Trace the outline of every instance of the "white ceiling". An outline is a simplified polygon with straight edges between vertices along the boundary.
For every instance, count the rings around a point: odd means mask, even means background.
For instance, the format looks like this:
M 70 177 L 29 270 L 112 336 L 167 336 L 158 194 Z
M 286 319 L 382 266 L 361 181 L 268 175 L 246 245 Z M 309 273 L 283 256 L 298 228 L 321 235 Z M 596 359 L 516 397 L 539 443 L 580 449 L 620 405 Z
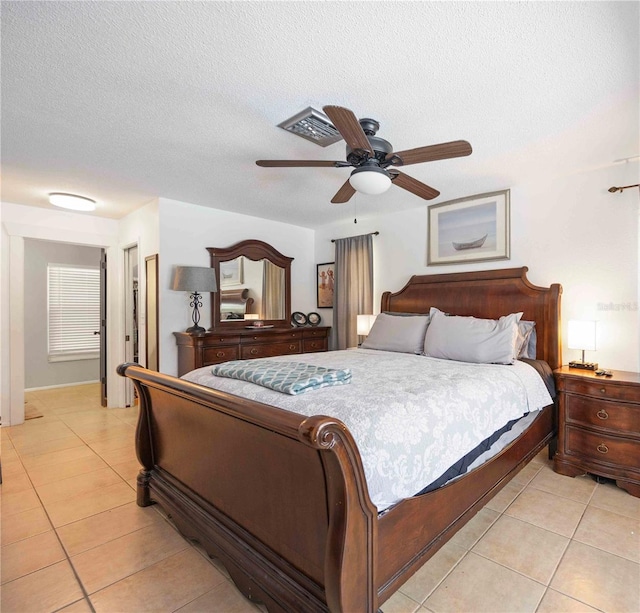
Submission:
M 1 1 L 2 135 L 2 201 L 47 207 L 46 195 L 53 190 L 77 193 L 98 200 L 97 216 L 118 218 L 156 198 L 161 197 L 313 227 L 354 216 L 354 201 L 359 217 L 424 206 L 427 202 L 395 186 L 382 196 L 357 195 L 349 204 L 331 205 L 329 201 L 348 176 L 350 168 L 259 168 L 256 159 L 345 159 L 344 141 L 324 148 L 282 130 L 276 125 L 308 106 L 319 109 L 328 104 L 347 106 L 359 117 L 373 117 L 382 124 L 378 136 L 390 141 L 395 151 L 466 138 L 474 148 L 472 156 L 410 166 L 402 170 L 442 192 L 436 202 L 501 189 L 553 174 L 577 172 L 638 154 L 639 2 L 217 2 L 35 2 Z

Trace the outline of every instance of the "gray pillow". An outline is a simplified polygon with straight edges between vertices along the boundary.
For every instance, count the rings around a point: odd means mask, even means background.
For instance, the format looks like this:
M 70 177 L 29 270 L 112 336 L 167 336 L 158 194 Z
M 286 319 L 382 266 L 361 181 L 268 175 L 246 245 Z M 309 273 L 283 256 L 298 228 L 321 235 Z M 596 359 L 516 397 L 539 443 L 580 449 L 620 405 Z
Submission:
M 380 313 L 377 317 L 366 340 L 362 343 L 361 348 L 389 351 L 421 354 L 423 350 L 425 334 L 430 319 L 428 315 L 406 315 L 400 317 L 386 313 Z
M 518 359 L 525 358 L 536 359 L 537 340 L 537 336 L 535 328 L 535 322 L 531 321 L 521 321 L 518 322 L 518 333 L 516 341 L 516 355 Z
M 510 314 L 495 320 L 458 316 L 448 316 L 433 307 L 430 314 L 430 322 L 425 339 L 425 356 L 475 363 L 513 364 L 517 358 L 516 347 L 519 321 L 523 313 Z

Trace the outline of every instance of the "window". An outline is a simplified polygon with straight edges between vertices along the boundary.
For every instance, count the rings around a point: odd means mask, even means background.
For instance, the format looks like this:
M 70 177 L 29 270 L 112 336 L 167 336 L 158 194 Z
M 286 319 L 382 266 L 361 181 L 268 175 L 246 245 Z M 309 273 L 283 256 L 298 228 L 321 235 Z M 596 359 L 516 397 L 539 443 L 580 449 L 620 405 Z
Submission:
M 99 357 L 100 337 L 95 332 L 100 330 L 100 271 L 98 267 L 84 267 L 55 264 L 48 264 L 48 351 L 49 361 L 64 361 L 84 359 L 94 359 Z

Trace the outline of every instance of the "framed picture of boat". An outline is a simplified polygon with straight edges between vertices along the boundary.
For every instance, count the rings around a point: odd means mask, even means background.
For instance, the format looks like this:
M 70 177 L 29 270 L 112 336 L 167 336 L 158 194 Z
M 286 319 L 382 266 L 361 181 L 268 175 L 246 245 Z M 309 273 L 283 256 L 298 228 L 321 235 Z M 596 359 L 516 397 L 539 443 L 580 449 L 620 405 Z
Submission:
M 428 206 L 428 234 L 427 265 L 437 265 L 479 262 L 506 259 L 510 259 L 510 190 L 506 190 L 482 194 Z

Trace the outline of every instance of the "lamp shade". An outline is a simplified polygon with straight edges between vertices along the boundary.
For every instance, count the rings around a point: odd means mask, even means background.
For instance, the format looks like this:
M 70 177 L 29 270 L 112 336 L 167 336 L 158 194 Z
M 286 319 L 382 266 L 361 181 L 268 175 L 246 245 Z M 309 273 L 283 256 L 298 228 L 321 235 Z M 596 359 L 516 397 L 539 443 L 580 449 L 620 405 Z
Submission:
M 594 321 L 570 320 L 568 324 L 568 346 L 570 349 L 591 350 L 596 350 L 596 322 Z
M 375 321 L 377 316 L 372 314 L 357 314 L 357 335 L 362 336 L 367 336 L 369 333 Z
M 214 269 L 209 267 L 176 266 L 174 274 L 172 289 L 177 291 L 200 292 L 217 292 L 217 283 Z
M 364 166 L 354 170 L 350 176 L 349 182 L 356 191 L 369 195 L 377 195 L 383 193 L 388 190 L 392 183 L 389 173 L 385 170 L 376 166 Z

